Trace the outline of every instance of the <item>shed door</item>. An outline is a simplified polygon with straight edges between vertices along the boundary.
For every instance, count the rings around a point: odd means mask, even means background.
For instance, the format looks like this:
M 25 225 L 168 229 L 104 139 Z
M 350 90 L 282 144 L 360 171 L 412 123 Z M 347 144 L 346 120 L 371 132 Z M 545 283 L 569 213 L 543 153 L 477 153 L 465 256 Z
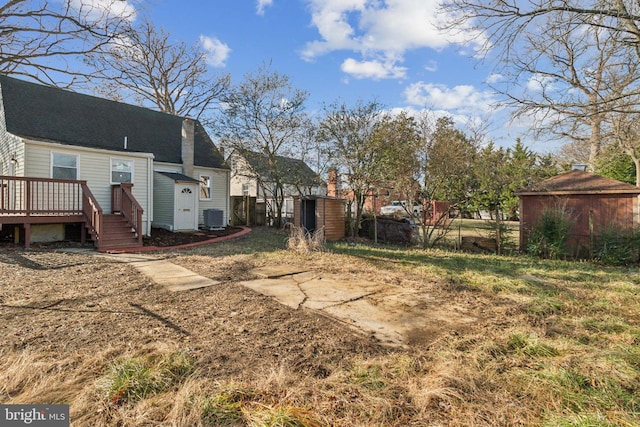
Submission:
M 175 230 L 193 230 L 197 228 L 196 185 L 176 184 L 176 198 L 174 224 Z
M 302 200 L 301 206 L 302 214 L 301 216 L 302 220 L 302 226 L 310 233 L 315 231 L 317 227 L 316 220 L 316 200 Z

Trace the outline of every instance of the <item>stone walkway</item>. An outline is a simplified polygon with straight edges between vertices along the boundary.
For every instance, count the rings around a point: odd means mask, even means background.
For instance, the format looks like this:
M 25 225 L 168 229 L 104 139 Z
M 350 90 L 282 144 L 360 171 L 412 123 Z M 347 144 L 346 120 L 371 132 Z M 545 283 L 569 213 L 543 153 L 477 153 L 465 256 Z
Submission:
M 129 253 L 98 253 L 92 250 L 81 249 L 73 252 L 81 252 L 110 259 L 119 262 L 128 263 L 140 272 L 158 284 L 173 292 L 202 288 L 218 284 L 221 282 L 196 274 L 190 270 L 172 263 L 164 259 L 159 255 L 149 255 Z
M 259 279 L 239 282 L 244 286 L 262 294 L 273 297 L 279 302 L 296 310 L 302 308 L 312 310 L 349 326 L 362 333 L 373 336 L 383 344 L 393 346 L 426 345 L 445 333 L 475 322 L 476 318 L 470 315 L 464 307 L 457 307 L 433 299 L 429 294 L 388 284 L 358 281 L 354 278 L 348 278 L 290 266 L 273 266 L 251 270 Z M 183 267 L 174 264 L 158 255 L 136 254 L 101 254 L 88 250 L 90 254 L 129 264 L 158 284 L 173 292 L 207 287 L 221 283 L 197 274 Z

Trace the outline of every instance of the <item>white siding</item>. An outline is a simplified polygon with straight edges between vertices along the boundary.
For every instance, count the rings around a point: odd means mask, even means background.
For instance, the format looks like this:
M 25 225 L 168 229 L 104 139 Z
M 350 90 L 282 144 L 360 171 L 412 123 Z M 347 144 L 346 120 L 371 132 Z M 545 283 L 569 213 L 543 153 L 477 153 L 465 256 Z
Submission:
M 208 209 L 221 209 L 224 213 L 224 224 L 229 224 L 229 207 L 230 203 L 229 198 L 229 170 L 223 169 L 212 169 L 197 167 L 195 167 L 194 172 L 195 178 L 199 179 L 200 175 L 210 176 L 212 181 L 211 196 L 211 200 L 199 200 L 198 224 L 204 224 L 203 210 Z
M 14 176 L 26 176 L 25 171 L 25 157 L 24 144 L 22 139 L 7 132 L 0 127 L 0 162 L 3 167 L 0 173 L 0 175 L 10 175 L 12 167 Z
M 161 172 L 179 173 L 183 173 L 181 165 L 178 165 L 170 163 L 164 163 L 154 162 L 154 166 L 153 167 L 154 171 Z
M 253 197 L 257 197 L 257 180 L 249 175 L 251 174 L 249 166 L 245 159 L 235 153 L 231 155 L 230 161 L 232 168 L 230 180 L 230 196 L 243 196 L 243 184 L 249 184 L 249 196 Z
M 148 156 L 138 156 L 122 152 L 112 152 L 101 150 L 82 149 L 82 147 L 68 146 L 56 144 L 39 143 L 27 141 L 26 148 L 25 162 L 27 166 L 26 175 L 32 177 L 51 178 L 51 153 L 55 152 L 79 156 L 78 173 L 78 179 L 86 181 L 88 186 L 105 213 L 111 213 L 111 158 L 116 158 L 130 160 L 134 162 L 133 194 L 143 209 L 143 234 L 147 235 L 147 217 L 149 210 L 147 194 L 150 189 L 148 165 Z
M 4 167 L 0 171 L 0 175 L 4 174 L 8 175 L 11 167 L 14 165 L 14 172 L 15 176 L 25 176 L 24 165 L 25 165 L 24 156 L 24 144 L 20 138 L 7 132 L 6 127 L 6 123 L 3 103 L 1 89 L 0 91 L 0 163 Z
M 162 228 L 173 230 L 174 224 L 174 203 L 175 199 L 174 195 L 175 185 L 174 180 L 162 175 L 158 172 L 154 172 L 154 189 L 153 193 L 154 207 L 154 216 L 153 225 Z

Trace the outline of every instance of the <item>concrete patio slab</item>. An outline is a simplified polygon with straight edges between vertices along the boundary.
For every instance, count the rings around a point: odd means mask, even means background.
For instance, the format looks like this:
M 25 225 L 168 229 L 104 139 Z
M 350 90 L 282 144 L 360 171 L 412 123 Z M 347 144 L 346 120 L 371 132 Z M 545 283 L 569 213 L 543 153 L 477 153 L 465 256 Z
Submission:
M 260 277 L 272 279 L 272 278 L 276 278 L 308 272 L 310 270 L 302 268 L 293 266 L 285 266 L 278 265 L 274 266 L 268 266 L 257 268 L 252 270 L 252 272 Z
M 256 280 L 241 282 L 241 284 L 265 295 L 273 297 L 280 302 L 295 309 L 301 307 L 316 311 L 375 337 L 383 344 L 393 346 L 422 345 L 431 342 L 448 329 L 454 330 L 478 319 L 468 315 L 463 307 L 442 306 L 442 302 L 436 300 L 429 295 L 414 289 L 408 289 L 384 283 L 359 282 L 352 277 L 344 277 L 312 271 L 307 271 L 290 274 L 296 268 L 274 266 L 260 269 L 260 273 L 272 277 Z M 251 271 L 258 275 L 256 270 Z
M 376 288 L 368 288 L 364 286 L 331 278 L 317 277 L 299 284 L 300 288 L 307 297 L 304 306 L 313 309 L 320 310 L 333 305 L 339 304 L 343 304 L 348 301 L 359 299 L 376 291 Z
M 262 294 L 276 298 L 279 302 L 292 308 L 297 309 L 307 298 L 304 292 L 299 288 L 299 284 L 291 277 L 286 278 L 274 279 L 262 279 L 240 282 L 240 284 Z

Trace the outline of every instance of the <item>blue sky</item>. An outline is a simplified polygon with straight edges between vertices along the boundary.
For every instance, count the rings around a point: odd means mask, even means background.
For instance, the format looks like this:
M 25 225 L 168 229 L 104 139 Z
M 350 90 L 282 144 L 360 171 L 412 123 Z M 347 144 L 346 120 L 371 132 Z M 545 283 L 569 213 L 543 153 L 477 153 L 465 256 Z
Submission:
M 516 137 L 523 137 L 524 129 L 508 125 L 508 115 L 493 106 L 497 99 L 485 82 L 496 78 L 490 65 L 473 58 L 483 38 L 479 33 L 475 42 L 465 42 L 461 34 L 445 34 L 436 29 L 435 23 L 445 18 L 438 10 L 438 0 L 216 0 L 206 1 L 184 0 L 152 0 L 138 5 L 140 14 L 148 15 L 155 24 L 164 28 L 176 39 L 191 43 L 201 43 L 210 53 L 210 65 L 214 72 L 230 73 L 234 82 L 240 81 L 246 73 L 256 71 L 263 63 L 271 61 L 273 69 L 291 76 L 294 87 L 310 92 L 307 108 L 312 113 L 319 110 L 323 104 L 341 100 L 351 104 L 358 100 L 379 100 L 387 109 L 404 109 L 415 111 L 428 108 L 440 114 L 451 114 L 460 125 L 469 120 L 484 121 L 491 118 L 490 138 L 500 145 L 512 146 Z M 541 148 L 529 143 L 530 148 Z M 464 35 L 472 35 L 469 29 Z

